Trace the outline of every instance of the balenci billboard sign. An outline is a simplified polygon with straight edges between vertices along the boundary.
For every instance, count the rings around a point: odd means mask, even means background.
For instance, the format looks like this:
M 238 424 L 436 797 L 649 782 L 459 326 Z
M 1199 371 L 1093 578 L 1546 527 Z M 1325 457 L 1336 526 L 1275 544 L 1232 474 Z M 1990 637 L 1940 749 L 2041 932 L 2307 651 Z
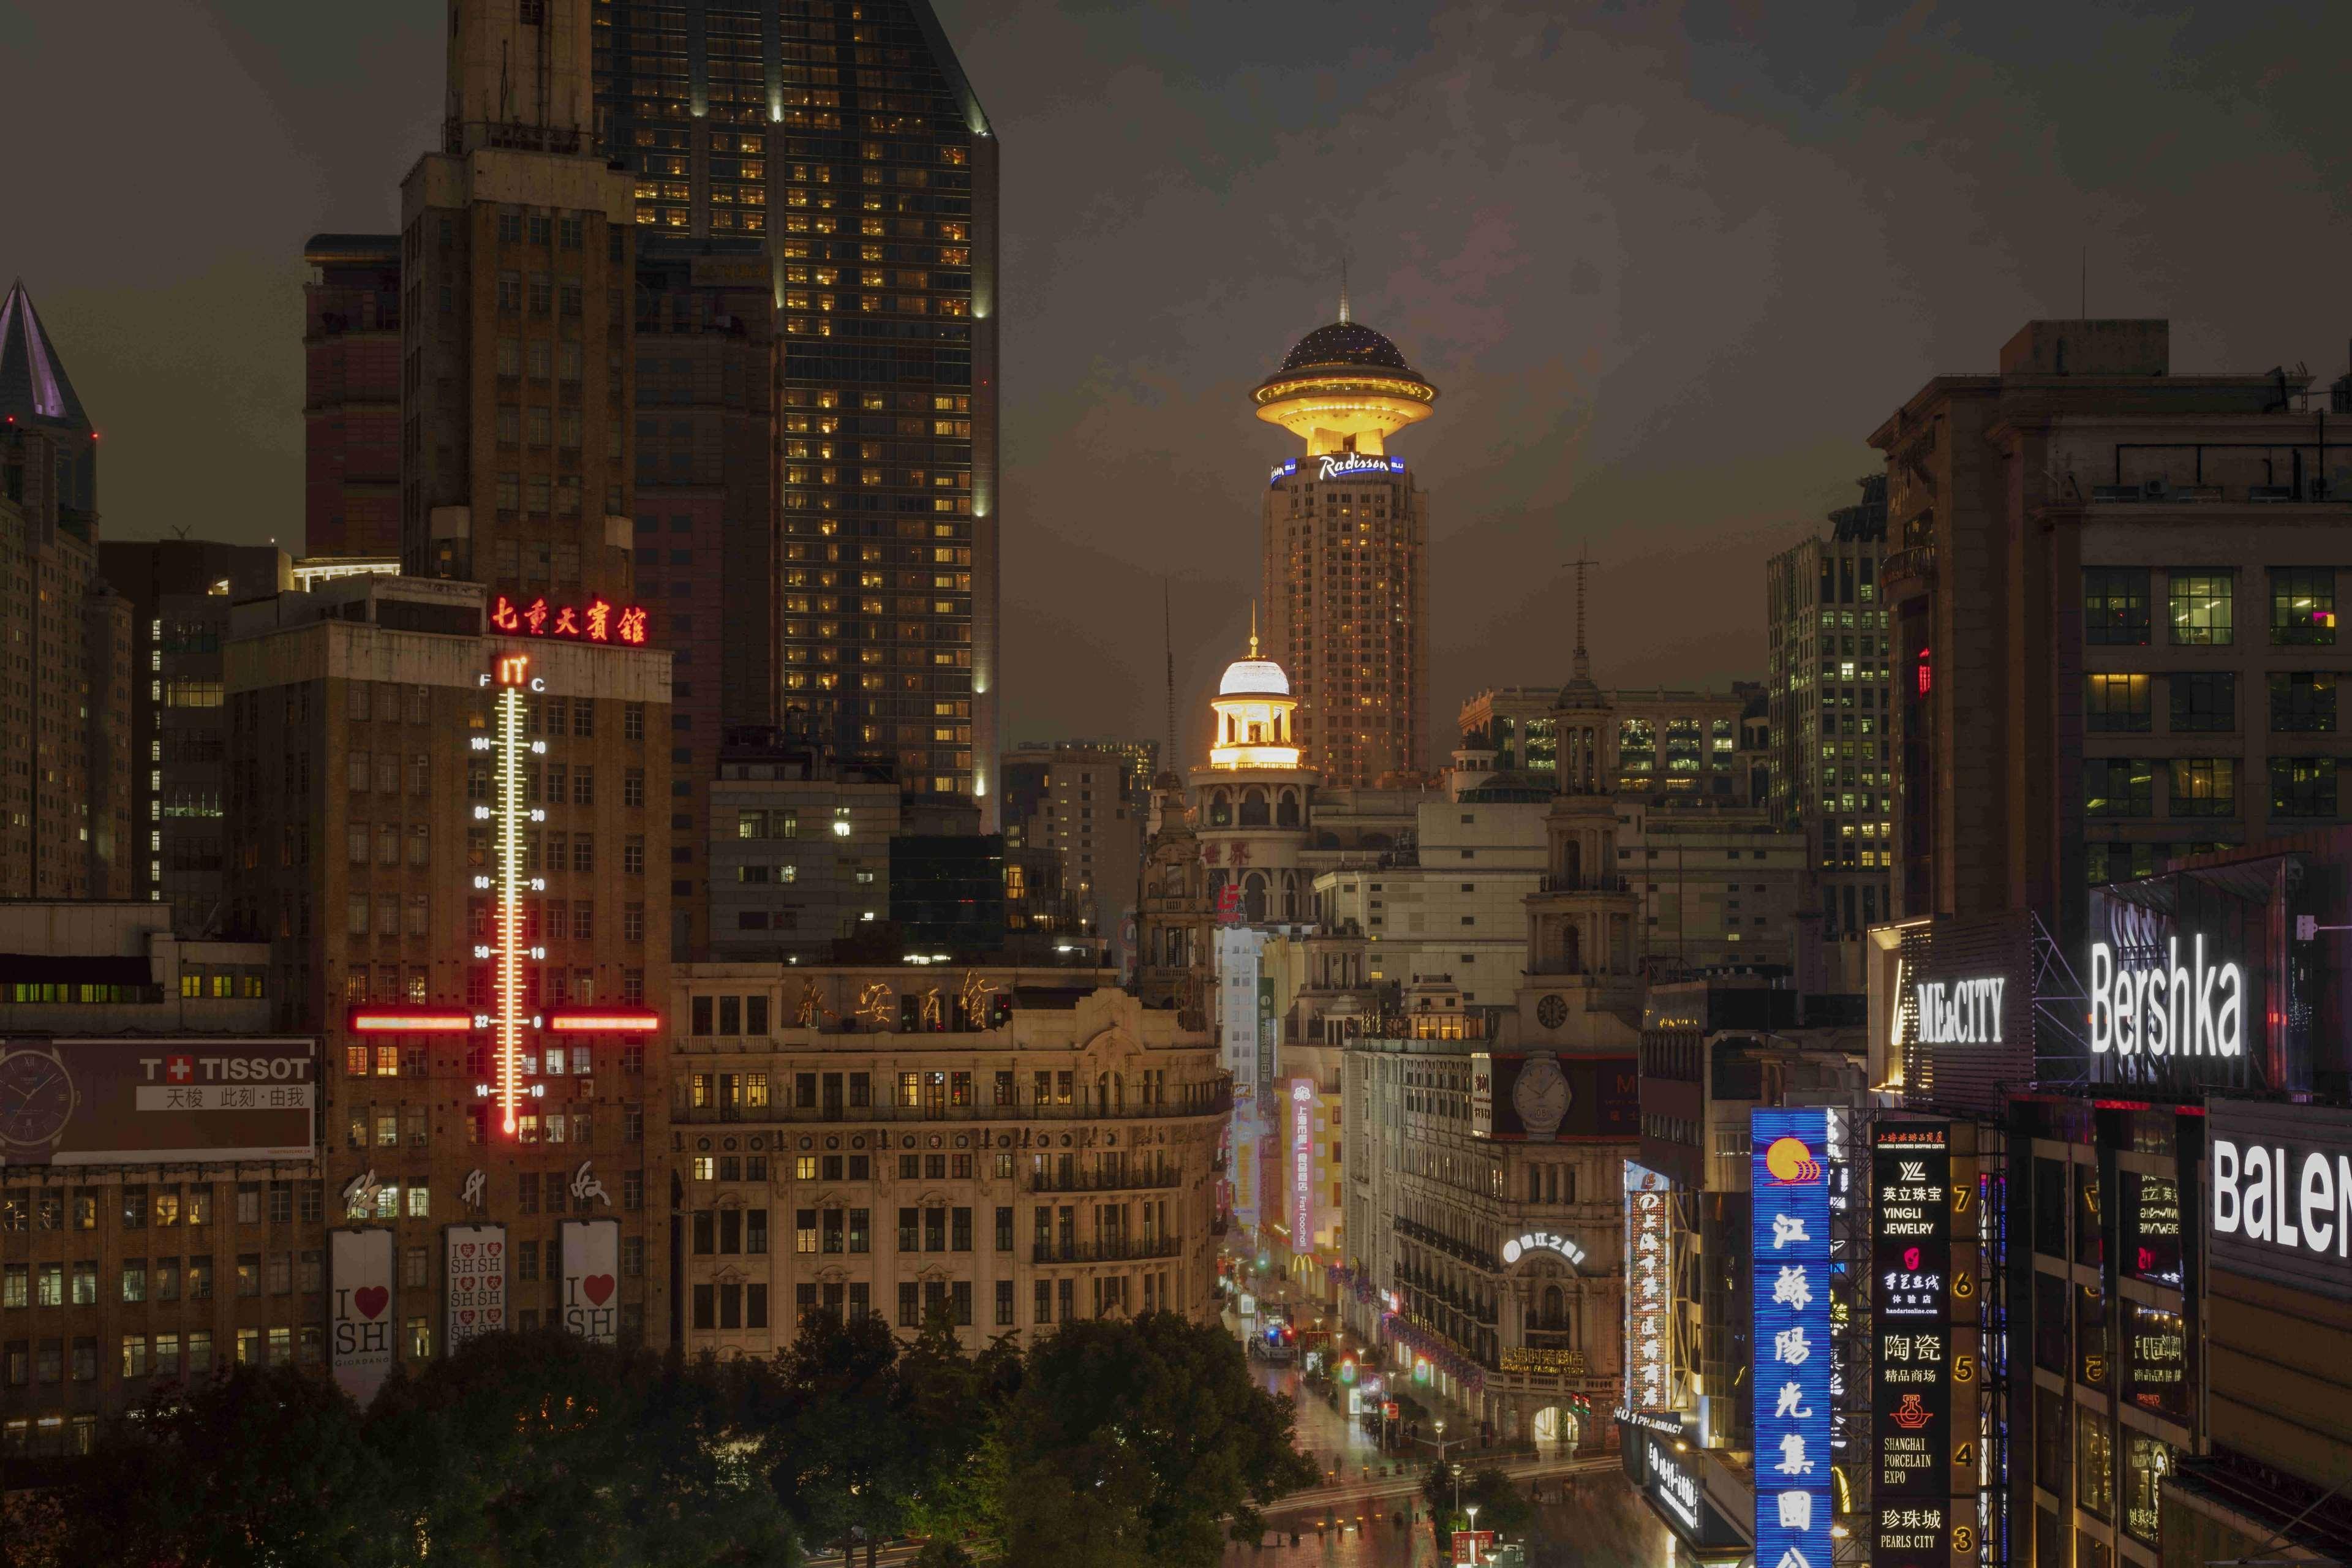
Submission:
M 2207 1230 L 2212 1267 L 2352 1302 L 2352 1110 L 2326 1106 L 2227 1100 L 2209 1100 Z

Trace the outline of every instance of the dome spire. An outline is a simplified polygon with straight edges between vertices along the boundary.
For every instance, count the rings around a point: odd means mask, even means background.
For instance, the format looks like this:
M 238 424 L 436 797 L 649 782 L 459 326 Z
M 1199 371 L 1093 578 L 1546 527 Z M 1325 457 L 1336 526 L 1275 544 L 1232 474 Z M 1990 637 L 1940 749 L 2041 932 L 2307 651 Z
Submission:
M 1348 283 L 1348 262 L 1343 258 L 1340 265 L 1341 275 L 1337 321 L 1340 324 L 1349 324 L 1351 320 Z
M 1577 574 L 1577 607 L 1576 637 L 1573 658 L 1573 673 L 1578 679 L 1590 681 L 1590 671 L 1586 640 L 1587 574 L 1591 563 L 1587 545 L 1575 563 Z
M 1249 641 L 1249 658 L 1255 660 L 1259 656 L 1259 638 L 1257 631 L 1257 600 L 1254 595 L 1251 606 L 1251 628 Z

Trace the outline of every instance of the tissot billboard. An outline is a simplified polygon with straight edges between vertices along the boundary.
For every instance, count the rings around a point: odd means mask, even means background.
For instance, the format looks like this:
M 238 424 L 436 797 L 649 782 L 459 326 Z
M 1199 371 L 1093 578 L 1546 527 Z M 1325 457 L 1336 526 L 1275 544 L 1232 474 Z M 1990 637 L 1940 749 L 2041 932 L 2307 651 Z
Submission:
M 1631 1139 L 1639 1137 L 1639 1078 L 1637 1058 L 1630 1057 L 1592 1058 L 1543 1051 L 1474 1054 L 1472 1060 L 1472 1129 L 1474 1136 L 1506 1142 L 1549 1142 L 1566 1138 Z
M 304 1038 L 184 1037 L 30 1037 L 0 1041 L 0 1163 L 76 1165 L 261 1160 L 307 1160 L 313 1156 L 319 1093 L 317 1041 Z

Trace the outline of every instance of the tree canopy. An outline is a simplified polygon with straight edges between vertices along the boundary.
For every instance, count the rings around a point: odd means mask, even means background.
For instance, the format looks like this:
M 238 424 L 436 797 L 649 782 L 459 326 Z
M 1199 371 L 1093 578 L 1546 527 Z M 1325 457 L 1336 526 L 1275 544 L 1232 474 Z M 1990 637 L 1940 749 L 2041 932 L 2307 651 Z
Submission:
M 969 1353 L 942 1315 L 906 1342 L 873 1315 L 845 1322 L 816 1314 L 773 1359 L 695 1360 L 595 1345 L 553 1330 L 482 1337 L 412 1374 L 396 1373 L 365 1412 L 313 1372 L 246 1367 L 163 1395 L 109 1429 L 74 1482 L 54 1563 L 127 1568 L 401 1568 L 450 1562 L 512 1568 L 793 1568 L 807 1552 L 914 1537 L 922 1568 L 1009 1561 L 1031 1568 L 1213 1568 L 1226 1535 L 1262 1528 L 1261 1506 L 1316 1478 L 1292 1446 L 1293 1409 L 1253 1383 L 1238 1346 L 1216 1327 L 1160 1314 L 1071 1323 L 1021 1350 L 1007 1338 Z M 26 1542 L 19 1568 L 40 1562 Z

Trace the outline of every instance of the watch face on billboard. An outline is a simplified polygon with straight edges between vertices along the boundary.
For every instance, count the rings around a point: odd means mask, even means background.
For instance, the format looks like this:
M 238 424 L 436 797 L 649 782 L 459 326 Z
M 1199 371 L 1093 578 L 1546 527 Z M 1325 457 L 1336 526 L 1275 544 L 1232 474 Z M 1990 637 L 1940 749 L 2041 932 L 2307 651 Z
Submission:
M 1639 1136 L 1639 1080 L 1637 1060 L 1632 1058 L 1591 1058 L 1540 1051 L 1473 1056 L 1473 1135 L 1508 1142 L 1547 1142 L 1580 1138 L 1634 1138 Z

